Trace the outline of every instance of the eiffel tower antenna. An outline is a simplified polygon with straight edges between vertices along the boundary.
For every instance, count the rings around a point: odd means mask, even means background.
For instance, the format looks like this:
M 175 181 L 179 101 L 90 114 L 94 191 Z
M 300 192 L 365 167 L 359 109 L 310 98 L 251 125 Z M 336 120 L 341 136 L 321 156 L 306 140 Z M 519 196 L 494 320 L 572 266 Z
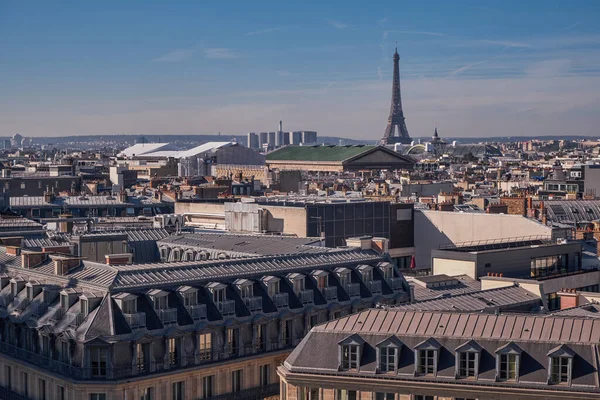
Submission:
M 390 110 L 390 114 L 388 118 L 388 123 L 383 137 L 380 141 L 381 145 L 400 143 L 405 144 L 410 144 L 412 139 L 410 137 L 406 125 L 401 102 L 400 85 L 399 62 L 400 57 L 397 51 L 397 41 L 396 44 L 396 48 L 393 56 L 394 66 L 393 74 L 392 97 Z

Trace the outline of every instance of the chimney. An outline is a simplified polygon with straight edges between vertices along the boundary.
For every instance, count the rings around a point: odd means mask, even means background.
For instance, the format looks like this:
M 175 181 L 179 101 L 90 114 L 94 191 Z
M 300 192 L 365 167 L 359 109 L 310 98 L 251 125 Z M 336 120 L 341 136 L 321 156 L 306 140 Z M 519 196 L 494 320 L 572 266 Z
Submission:
M 125 253 L 121 254 L 109 254 L 105 255 L 106 264 L 109 265 L 125 265 L 132 264 L 132 258 L 133 254 L 129 253 Z
M 33 268 L 39 265 L 44 262 L 47 258 L 47 254 L 43 252 L 40 252 L 28 250 L 24 250 L 21 254 L 22 264 L 22 268 L 27 269 Z
M 71 255 L 73 252 L 73 247 L 70 245 L 60 245 L 56 246 L 46 246 L 42 247 L 42 252 L 47 254 L 54 253 L 58 253 L 66 255 Z
M 67 275 L 70 271 L 80 266 L 82 258 L 81 257 L 63 256 L 52 255 L 51 258 L 54 262 L 54 270 L 56 275 L 63 276 Z
M 51 192 L 48 185 L 46 188 L 46 190 L 44 193 L 44 199 L 45 203 L 52 203 L 54 200 L 54 194 L 53 189 Z
M 119 201 L 123 203 L 127 203 L 128 199 L 127 192 L 123 189 L 122 189 L 119 194 Z
M 73 215 L 69 213 L 59 214 L 59 219 L 66 219 L 70 221 L 63 221 L 59 222 L 58 227 L 58 232 L 63 233 L 72 233 L 73 231 Z
M 8 237 L 0 238 L 0 244 L 5 246 L 22 247 L 24 238 L 24 237 L 19 236 L 19 237 L 14 236 L 16 237 Z

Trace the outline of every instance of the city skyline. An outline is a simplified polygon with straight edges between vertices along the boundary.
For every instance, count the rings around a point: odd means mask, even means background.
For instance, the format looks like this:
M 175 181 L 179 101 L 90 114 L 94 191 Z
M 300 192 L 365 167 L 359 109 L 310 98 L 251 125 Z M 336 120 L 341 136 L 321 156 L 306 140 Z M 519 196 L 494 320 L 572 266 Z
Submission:
M 475 2 L 462 2 L 459 7 L 439 1 L 425 6 L 384 2 L 368 9 L 352 3 L 294 5 L 271 2 L 208 7 L 193 3 L 163 4 L 152 2 L 86 4 L 6 3 L 0 6 L 0 53 L 6 56 L 0 64 L 0 120 L 0 137 L 18 132 L 26 136 L 55 136 L 101 134 L 242 134 L 249 131 L 275 131 L 278 120 L 284 120 L 284 130 L 316 130 L 319 135 L 378 141 L 389 112 L 393 48 L 398 41 L 404 112 L 412 137 L 430 136 L 436 122 L 442 137 L 553 135 L 597 135 L 600 80 L 600 33 L 594 23 L 600 7 L 595 3 L 577 2 L 577 8 L 562 2 L 505 2 L 488 7 Z

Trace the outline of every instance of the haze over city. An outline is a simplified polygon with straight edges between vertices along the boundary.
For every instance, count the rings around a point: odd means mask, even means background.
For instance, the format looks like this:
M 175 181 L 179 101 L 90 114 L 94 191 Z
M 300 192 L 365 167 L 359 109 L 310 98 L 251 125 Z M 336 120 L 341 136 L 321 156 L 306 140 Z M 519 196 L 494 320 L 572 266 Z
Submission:
M 435 122 L 444 137 L 468 137 L 536 135 L 597 135 L 600 82 L 599 32 L 596 17 L 600 3 L 547 1 L 459 2 L 438 1 L 423 3 L 389 1 L 367 4 L 356 2 L 211 2 L 106 1 L 102 2 L 0 2 L 0 135 L 55 136 L 102 134 L 242 134 L 249 131 L 274 130 L 281 119 L 289 130 L 313 129 L 322 135 L 375 140 L 381 138 L 389 112 L 392 76 L 392 54 L 398 45 L 404 113 L 411 137 L 431 136 Z

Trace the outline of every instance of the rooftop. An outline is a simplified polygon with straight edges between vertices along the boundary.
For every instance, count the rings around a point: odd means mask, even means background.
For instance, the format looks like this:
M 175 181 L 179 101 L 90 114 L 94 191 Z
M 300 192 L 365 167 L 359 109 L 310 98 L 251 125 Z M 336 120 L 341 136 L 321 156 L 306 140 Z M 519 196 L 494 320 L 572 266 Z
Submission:
M 317 145 L 315 146 L 287 146 L 270 152 L 266 156 L 266 161 L 276 161 L 280 160 L 289 161 L 315 161 L 319 162 L 328 161 L 334 162 L 336 161 L 340 162 L 375 148 L 377 146 L 359 145 L 337 146 L 325 146 Z

